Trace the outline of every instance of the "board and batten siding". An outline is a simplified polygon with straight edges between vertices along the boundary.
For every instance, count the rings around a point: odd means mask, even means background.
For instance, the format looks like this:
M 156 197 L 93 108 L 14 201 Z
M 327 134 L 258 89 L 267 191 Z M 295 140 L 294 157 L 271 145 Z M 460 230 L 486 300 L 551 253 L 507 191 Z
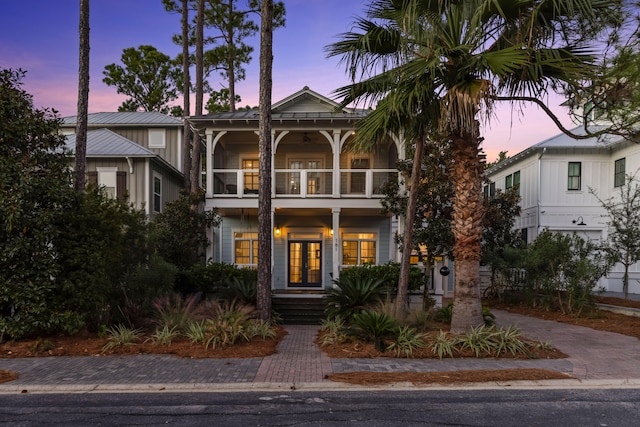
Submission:
M 149 127 L 122 128 L 118 127 L 111 130 L 128 139 L 150 150 L 166 161 L 179 171 L 183 170 L 180 161 L 180 128 L 151 128 L 154 129 L 165 129 L 165 148 L 157 148 L 149 147 Z

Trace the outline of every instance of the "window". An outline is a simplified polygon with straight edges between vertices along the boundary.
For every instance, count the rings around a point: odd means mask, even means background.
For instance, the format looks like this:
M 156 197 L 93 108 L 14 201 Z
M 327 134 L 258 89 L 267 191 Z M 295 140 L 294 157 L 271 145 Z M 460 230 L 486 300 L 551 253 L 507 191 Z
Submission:
M 102 188 L 106 195 L 110 198 L 114 199 L 118 196 L 117 187 L 117 167 L 96 167 L 97 173 L 97 185 Z
M 258 232 L 235 232 L 234 235 L 235 250 L 234 263 L 238 265 L 257 265 L 258 261 Z
M 519 194 L 520 176 L 520 171 L 517 171 L 512 174 L 506 176 L 505 179 L 505 189 L 508 189 L 514 187 L 516 188 L 518 194 Z
M 568 162 L 568 190 L 581 190 L 581 162 Z
M 244 173 L 244 189 L 245 193 L 252 193 L 257 194 L 259 186 L 259 159 L 243 159 L 242 162 L 242 170 L 256 170 L 254 171 Z
M 489 184 L 484 186 L 483 190 L 484 196 L 492 200 L 494 196 L 495 196 L 496 188 L 495 182 L 490 182 Z
M 614 182 L 614 187 L 619 187 L 624 185 L 626 176 L 625 172 L 626 162 L 624 157 L 620 159 L 615 161 Z
M 165 129 L 149 129 L 148 133 L 149 141 L 149 148 L 166 148 L 165 135 Z
M 154 176 L 153 183 L 153 208 L 154 212 L 160 213 L 161 211 L 161 187 L 162 187 L 160 178 Z
M 372 233 L 345 233 L 343 236 L 343 244 L 342 265 L 353 265 L 376 264 L 376 234 Z

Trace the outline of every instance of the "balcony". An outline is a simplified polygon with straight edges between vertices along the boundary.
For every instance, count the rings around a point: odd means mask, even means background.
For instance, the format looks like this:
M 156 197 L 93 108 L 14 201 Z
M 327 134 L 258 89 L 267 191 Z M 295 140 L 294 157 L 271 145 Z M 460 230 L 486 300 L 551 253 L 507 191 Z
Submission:
M 272 198 L 383 198 L 382 189 L 387 182 L 398 179 L 398 171 L 394 169 L 341 169 L 337 171 L 330 169 L 275 169 L 272 174 Z M 258 194 L 258 169 L 212 169 L 207 184 L 207 198 L 256 198 Z

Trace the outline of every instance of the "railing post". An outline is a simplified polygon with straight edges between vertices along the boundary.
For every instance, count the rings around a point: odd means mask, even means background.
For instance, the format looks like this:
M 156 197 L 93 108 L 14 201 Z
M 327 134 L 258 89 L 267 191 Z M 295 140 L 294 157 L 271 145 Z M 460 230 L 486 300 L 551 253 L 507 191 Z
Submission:
M 365 173 L 365 194 L 367 198 L 371 198 L 373 193 L 373 170 L 369 169 L 367 169 Z

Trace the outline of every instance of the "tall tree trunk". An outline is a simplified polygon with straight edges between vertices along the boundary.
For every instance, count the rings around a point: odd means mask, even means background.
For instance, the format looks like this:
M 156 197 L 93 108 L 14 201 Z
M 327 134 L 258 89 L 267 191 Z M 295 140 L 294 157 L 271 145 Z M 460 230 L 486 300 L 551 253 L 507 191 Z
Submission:
M 183 168 L 183 186 L 185 190 L 191 190 L 191 176 L 190 172 L 191 166 L 191 134 L 189 125 L 187 119 L 190 115 L 190 76 L 189 69 L 190 65 L 189 52 L 189 17 L 188 0 L 182 0 L 181 20 L 182 30 L 183 81 L 183 123 L 184 121 L 182 148 L 183 156 L 182 162 Z
M 88 117 L 89 75 L 90 31 L 89 18 L 90 14 L 89 5 L 89 0 L 80 0 L 79 39 L 79 73 L 76 132 L 75 163 L 75 182 L 74 187 L 77 192 L 84 192 L 86 184 L 86 155 L 87 137 Z
M 229 41 L 228 66 L 228 78 L 229 100 L 230 112 L 236 112 L 235 97 L 235 66 L 236 58 L 234 37 L 235 31 L 234 27 L 232 23 L 233 19 L 232 19 L 234 11 L 233 0 L 229 0 L 229 24 L 227 29 Z M 261 38 L 263 33 L 261 29 Z M 262 40 L 261 42 L 261 49 L 262 47 Z M 272 31 L 271 27 L 269 31 Z
M 405 225 L 399 277 L 397 293 L 394 310 L 396 317 L 401 318 L 405 317 L 408 309 L 408 286 L 410 271 L 410 260 L 413 243 L 413 232 L 421 174 L 422 160 L 422 155 L 424 147 L 424 142 L 422 136 L 416 142 L 415 147 L 408 199 L 407 207 L 405 215 Z
M 454 163 L 452 176 L 455 190 L 452 229 L 455 241 L 453 250 L 454 262 L 455 286 L 451 329 L 452 333 L 463 333 L 483 324 L 482 309 L 480 295 L 480 262 L 483 209 L 481 188 L 484 165 L 479 156 L 479 146 L 481 139 L 470 134 L 452 135 L 452 147 L 454 158 Z
M 199 116 L 203 114 L 203 50 L 204 40 L 203 36 L 204 20 L 204 0 L 198 0 L 197 7 L 196 27 L 195 66 L 196 77 L 195 88 L 196 93 L 195 100 L 195 115 Z M 202 144 L 199 132 L 194 132 L 191 166 L 191 193 L 196 194 L 200 191 L 201 175 L 201 152 Z
M 259 124 L 259 181 L 258 226 L 258 251 L 259 255 L 258 262 L 257 307 L 259 318 L 266 321 L 271 319 L 271 260 L 272 246 L 271 195 L 271 181 L 272 133 L 271 114 L 272 80 L 273 46 L 273 0 L 262 0 L 261 11 L 260 64 Z

